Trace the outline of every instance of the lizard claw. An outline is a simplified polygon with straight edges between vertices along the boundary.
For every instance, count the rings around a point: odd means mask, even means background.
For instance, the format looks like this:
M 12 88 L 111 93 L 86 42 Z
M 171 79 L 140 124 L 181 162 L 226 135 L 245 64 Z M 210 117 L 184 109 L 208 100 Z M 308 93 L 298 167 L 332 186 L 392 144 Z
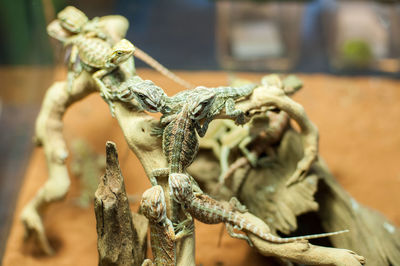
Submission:
M 163 134 L 164 129 L 161 127 L 156 126 L 152 128 L 150 134 L 152 136 L 161 137 Z
M 108 105 L 111 113 L 112 117 L 115 117 L 115 106 L 111 99 L 113 99 L 112 94 L 108 89 L 103 89 L 105 90 L 101 90 L 100 95 Z
M 188 222 L 188 220 L 185 220 L 185 221 L 178 223 L 173 223 L 173 226 L 175 230 L 176 235 L 179 231 L 182 234 L 187 235 L 192 234 L 194 231 L 194 223 L 192 222 Z
M 241 113 L 237 115 L 235 120 L 235 124 L 238 125 L 243 125 L 247 123 L 248 122 L 248 118 L 247 120 L 243 112 L 239 112 Z
M 286 183 L 287 188 L 288 187 L 296 183 L 301 181 L 305 178 L 310 167 L 310 165 L 305 163 L 302 161 L 300 161 L 297 166 L 296 170 L 288 180 Z
M 250 153 L 246 155 L 246 157 L 249 162 L 254 169 L 257 166 L 258 162 L 258 157 L 257 155 L 253 153 Z

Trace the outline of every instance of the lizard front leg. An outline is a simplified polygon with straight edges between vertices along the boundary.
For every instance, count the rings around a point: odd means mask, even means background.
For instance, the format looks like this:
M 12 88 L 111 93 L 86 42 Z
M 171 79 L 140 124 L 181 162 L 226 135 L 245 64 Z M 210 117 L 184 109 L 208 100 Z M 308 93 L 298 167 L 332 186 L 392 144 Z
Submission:
M 250 136 L 248 136 L 242 140 L 239 144 L 238 147 L 243 154 L 252 166 L 252 167 L 256 167 L 258 162 L 258 158 L 256 154 L 253 152 L 249 151 L 249 148 L 248 150 L 247 145 L 251 143 L 254 139 L 254 137 Z
M 240 202 L 236 197 L 232 197 L 229 201 L 229 203 L 232 209 L 239 212 L 244 213 L 248 211 L 247 207 L 241 203 Z
M 246 121 L 245 116 L 243 111 L 238 109 L 235 109 L 235 101 L 231 98 L 230 98 L 226 100 L 225 107 L 225 111 L 228 116 L 235 118 L 235 123 L 239 125 L 242 125 L 246 123 Z
M 194 233 L 194 222 L 192 217 L 188 212 L 184 212 L 187 217 L 185 220 L 179 223 L 174 225 L 174 229 L 175 233 L 173 240 L 176 241 L 178 241 L 184 237 L 191 235 Z
M 160 126 L 154 126 L 151 130 L 150 135 L 153 136 L 158 137 L 162 137 L 164 132 L 164 127 Z
M 248 242 L 249 246 L 253 247 L 253 244 L 251 240 L 246 235 L 237 233 L 234 232 L 234 228 L 231 224 L 227 223 L 225 223 L 228 233 L 231 237 L 246 240 Z
M 154 186 L 158 185 L 157 179 L 163 176 L 168 176 L 169 174 L 169 168 L 157 168 L 159 169 L 154 169 L 150 174 L 149 179 L 152 186 Z
M 78 49 L 76 45 L 72 45 L 71 52 L 69 59 L 68 65 L 67 82 L 66 84 L 68 93 L 71 93 L 72 89 L 73 83 L 76 77 L 82 70 L 80 63 L 78 68 L 77 63 L 79 61 L 78 54 Z
M 114 111 L 114 105 L 112 101 L 111 102 L 112 96 L 110 91 L 101 80 L 102 76 L 103 77 L 110 72 L 109 71 L 105 69 L 101 69 L 101 70 L 96 71 L 92 76 L 94 80 L 100 91 L 100 94 L 101 96 L 109 106 L 111 114 L 113 117 L 115 116 Z
M 195 127 L 197 132 L 200 137 L 204 137 L 207 131 L 209 124 L 213 119 L 214 116 L 210 117 L 207 117 L 204 121 L 203 126 L 201 126 L 200 122 L 196 120 L 195 122 L 194 120 Z

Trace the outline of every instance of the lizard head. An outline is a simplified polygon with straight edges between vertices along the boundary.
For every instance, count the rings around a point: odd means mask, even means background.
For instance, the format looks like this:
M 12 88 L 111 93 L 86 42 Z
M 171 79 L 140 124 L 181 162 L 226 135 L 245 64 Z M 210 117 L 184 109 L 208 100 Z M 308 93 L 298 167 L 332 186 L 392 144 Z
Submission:
M 215 93 L 210 90 L 197 90 L 197 88 L 196 88 L 193 94 L 193 98 L 189 99 L 190 101 L 190 107 L 189 116 L 190 118 L 195 120 L 199 120 L 203 118 L 207 115 L 213 104 L 215 99 Z
M 133 44 L 129 41 L 125 39 L 122 39 L 117 43 L 113 46 L 112 51 L 107 61 L 112 64 L 114 65 L 118 65 L 123 62 L 129 59 L 133 54 L 135 50 L 135 48 Z
M 166 100 L 167 96 L 161 88 L 155 85 L 152 81 L 148 80 L 142 80 L 139 76 L 135 76 L 130 79 L 125 83 L 127 88 L 132 92 L 136 100 L 141 106 L 145 110 L 149 112 L 163 112 L 167 108 L 166 104 Z
M 60 20 L 56 19 L 57 20 L 54 20 L 48 25 L 46 29 L 48 34 L 52 37 L 59 41 L 64 42 L 68 37 L 72 36 L 72 33 L 71 32 L 67 30 L 61 25 Z
M 184 174 L 175 173 L 171 173 L 168 180 L 170 189 L 171 192 L 174 200 L 181 204 L 182 204 L 187 200 L 191 198 L 193 192 L 192 190 L 192 186 L 191 181 L 188 175 Z
M 144 216 L 150 220 L 156 223 L 163 223 L 166 217 L 166 204 L 163 190 L 161 186 L 157 185 L 152 187 L 144 192 L 140 204 L 140 209 Z
M 69 31 L 73 33 L 77 33 L 81 32 L 83 26 L 88 22 L 88 18 L 83 12 L 76 8 L 72 6 L 68 6 L 58 13 L 57 17 L 60 22 L 62 27 Z

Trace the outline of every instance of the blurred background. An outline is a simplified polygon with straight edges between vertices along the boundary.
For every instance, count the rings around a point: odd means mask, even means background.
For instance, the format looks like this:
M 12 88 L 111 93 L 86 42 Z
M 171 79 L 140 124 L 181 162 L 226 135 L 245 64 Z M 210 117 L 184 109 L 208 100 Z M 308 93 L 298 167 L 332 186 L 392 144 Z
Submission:
M 0 51 L 0 65 L 49 65 L 55 62 L 51 47 L 51 41 L 45 30 L 46 26 L 65 5 L 73 5 L 82 10 L 91 18 L 111 14 L 119 14 L 129 18 L 130 26 L 127 38 L 172 69 L 196 70 L 209 69 L 267 71 L 316 72 L 378 74 L 386 74 L 397 75 L 400 68 L 399 60 L 400 56 L 400 5 L 392 1 L 347 1 L 325 0 L 303 1 L 240 1 L 176 0 L 165 1 L 157 0 L 108 0 L 86 1 L 46 0 L 28 0 L 22 1 L 2 0 L 0 4 L 0 30 L 1 34 Z
M 89 18 L 106 15 L 117 14 L 125 16 L 130 22 L 127 38 L 167 67 L 176 70 L 209 70 L 269 72 L 324 73 L 339 75 L 368 75 L 400 78 L 400 4 L 395 1 L 348 1 L 326 0 L 302 1 L 233 1 L 187 0 L 92 0 L 88 1 L 44 0 L 0 0 L 0 7 L 0 258 L 2 253 L 15 200 L 32 147 L 31 140 L 35 118 L 39 110 L 41 101 L 46 90 L 55 81 L 64 77 L 57 75 L 54 65 L 63 65 L 62 46 L 46 34 L 46 26 L 66 5 L 73 5 L 85 12 Z M 137 59 L 136 67 L 148 67 Z

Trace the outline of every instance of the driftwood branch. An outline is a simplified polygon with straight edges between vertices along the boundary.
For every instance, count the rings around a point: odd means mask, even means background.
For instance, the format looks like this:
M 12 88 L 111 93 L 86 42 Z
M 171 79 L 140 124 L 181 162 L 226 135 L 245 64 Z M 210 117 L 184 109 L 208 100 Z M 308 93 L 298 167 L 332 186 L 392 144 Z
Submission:
M 107 162 L 106 173 L 102 178 L 98 188 L 95 194 L 95 211 L 97 224 L 96 224 L 98 240 L 99 265 L 107 266 L 108 265 L 141 265 L 142 261 L 144 260 L 147 246 L 147 228 L 148 226 L 147 219 L 138 214 L 132 219 L 128 198 L 125 189 L 124 180 L 119 165 L 117 152 L 115 144 L 111 142 L 107 142 L 106 146 Z
M 391 223 L 388 219 L 378 212 L 360 204 L 345 191 L 335 179 L 324 162 L 321 159 L 314 167 L 315 174 L 323 177 L 320 182 L 319 189 L 316 195 L 316 199 L 320 206 L 320 209 L 317 214 L 321 221 L 322 227 L 326 230 L 335 230 L 339 227 L 345 227 L 350 229 L 350 233 L 345 237 L 332 239 L 332 243 L 336 246 L 338 246 L 353 250 L 361 254 L 365 254 L 369 265 L 400 265 L 400 229 Z
M 47 162 L 48 170 L 48 179 L 35 196 L 24 208 L 21 214 L 21 219 L 25 227 L 27 237 L 31 236 L 37 239 L 40 246 L 46 254 L 52 254 L 53 250 L 47 240 L 40 212 L 44 210 L 48 204 L 64 198 L 69 189 L 70 184 L 70 180 L 67 168 L 65 162 L 68 156 L 68 152 L 65 141 L 63 137 L 63 116 L 70 105 L 82 99 L 91 93 L 95 91 L 94 83 L 87 72 L 83 72 L 78 78 L 75 83 L 72 92 L 68 93 L 65 87 L 66 82 L 57 82 L 52 85 L 47 92 L 44 98 L 41 110 L 36 121 L 36 128 L 34 140 L 38 146 L 43 146 Z
M 48 255 L 53 252 L 47 240 L 41 216 L 41 211 L 54 201 L 62 199 L 69 189 L 70 181 L 65 163 L 68 153 L 62 133 L 63 125 L 62 119 L 65 112 L 71 104 L 82 99 L 89 94 L 97 90 L 91 75 L 83 71 L 74 83 L 72 92 L 68 93 L 65 87 L 65 82 L 57 82 L 47 91 L 36 125 L 36 143 L 43 146 L 48 164 L 49 176 L 47 181 L 37 194 L 25 207 L 21 215 L 27 234 L 36 236 L 41 247 Z M 308 169 L 317 158 L 318 148 L 318 130 L 307 117 L 302 106 L 285 96 L 281 90 L 270 87 L 261 86 L 256 88 L 250 98 L 237 104 L 237 107 L 246 113 L 250 117 L 255 114 L 271 107 L 280 109 L 288 113 L 298 124 L 300 128 L 301 143 L 304 150 L 296 165 L 294 172 L 287 180 L 287 184 L 294 184 L 291 189 L 304 188 L 300 185 L 306 178 Z M 153 137 L 149 134 L 153 127 L 158 124 L 158 120 L 135 108 L 135 106 L 115 102 L 115 114 L 129 147 L 138 156 L 148 176 L 154 169 L 167 167 L 167 163 L 162 151 L 160 138 Z M 178 265 L 195 265 L 194 246 L 194 237 L 188 237 L 177 243 Z M 159 183 L 165 191 L 168 217 L 173 220 L 183 215 L 169 196 L 167 177 L 160 177 Z M 119 67 L 121 79 L 107 82 L 107 76 L 103 80 L 111 89 L 122 81 L 136 74 L 131 60 Z M 113 32 L 116 39 L 124 35 L 128 22 L 111 17 L 107 17 L 104 23 Z M 109 161 L 109 171 L 113 165 L 116 175 L 120 174 L 115 155 L 114 160 Z M 301 212 L 311 208 L 316 209 L 314 202 L 310 199 Z M 307 195 L 313 195 L 316 186 L 306 186 Z M 101 250 L 100 257 L 108 260 L 109 256 Z M 113 175 L 108 171 L 105 176 L 105 181 Z M 103 183 L 104 193 L 106 192 L 107 181 Z M 286 230 L 291 230 L 294 224 L 290 223 Z M 226 115 L 222 113 L 218 118 L 226 118 Z M 112 203 L 118 204 L 117 196 Z M 114 194 L 108 194 L 111 201 Z M 97 204 L 97 208 L 105 206 Z M 273 254 L 280 256 L 278 251 Z M 141 259 L 135 259 L 135 264 Z M 117 75 L 113 72 L 110 76 Z
M 313 164 L 309 173 L 304 180 L 289 187 L 285 186 L 286 181 L 296 169 L 296 162 L 303 157 L 302 136 L 293 130 L 287 130 L 276 150 L 276 157 L 270 165 L 263 168 L 239 169 L 235 172 L 232 180 L 234 188 L 236 180 L 242 180 L 237 193 L 227 193 L 226 199 L 232 196 L 236 196 L 248 207 L 249 211 L 266 222 L 273 233 L 278 231 L 288 234 L 298 228 L 311 227 L 321 228 L 316 231 L 301 233 L 315 233 L 335 231 L 343 229 L 350 229 L 349 233 L 338 235 L 329 239 L 333 246 L 351 250 L 366 257 L 367 265 L 395 265 L 400 264 L 400 230 L 382 215 L 360 204 L 345 191 L 337 182 L 321 158 Z M 219 174 L 219 162 L 206 150 L 201 150 L 197 159 L 192 166 L 190 173 L 198 179 L 210 193 L 217 183 Z M 332 255 L 338 256 L 337 264 L 349 252 L 341 250 L 339 255 L 326 249 L 322 249 L 317 252 L 327 252 L 325 258 L 319 262 L 334 266 Z M 261 253 L 265 255 L 284 256 L 277 253 L 276 246 L 272 246 L 265 243 L 262 248 L 256 245 Z M 298 225 L 297 216 L 308 212 L 314 212 L 314 214 L 303 217 Z M 328 259 L 332 260 L 331 265 L 326 260 Z M 357 256 L 353 254 L 355 259 L 360 260 Z M 204 174 L 206 168 L 208 175 Z
M 116 103 L 116 108 L 115 113 L 126 140 L 131 150 L 137 155 L 143 166 L 148 177 L 154 169 L 167 167 L 167 162 L 161 147 L 161 139 L 150 135 L 152 128 L 160 123 L 156 119 L 142 112 L 126 108 L 122 103 Z M 188 236 L 177 242 L 177 265 L 195 265 L 195 245 L 194 236 Z M 184 217 L 184 214 L 180 212 L 174 214 L 174 210 L 181 210 L 176 206 L 172 206 L 177 204 L 170 196 L 167 177 L 162 177 L 158 180 L 158 184 L 162 186 L 165 193 L 167 208 L 167 216 L 172 220 L 178 220 L 174 217 Z
M 313 265 L 335 265 L 339 266 L 343 265 L 350 266 L 359 266 L 365 263 L 364 257 L 358 255 L 352 251 L 344 249 L 323 247 L 310 244 L 308 241 L 302 241 L 283 244 L 275 244 L 261 239 L 255 235 L 249 234 L 249 236 L 256 249 L 264 256 L 274 256 L 292 261 L 300 264 Z M 270 231 L 268 226 L 258 218 L 250 213 L 246 213 L 245 215 L 247 219 L 263 230 Z
M 21 217 L 28 228 L 40 235 L 39 241 L 46 251 L 46 237 L 40 217 L 39 210 L 55 200 L 62 198 L 68 189 L 69 180 L 64 161 L 51 159 L 56 150 L 65 145 L 62 135 L 62 116 L 69 105 L 73 102 L 94 91 L 93 82 L 90 76 L 83 72 L 75 85 L 71 94 L 67 94 L 64 83 L 56 83 L 45 97 L 44 104 L 38 120 L 37 135 L 38 141 L 43 143 L 48 160 L 49 169 L 60 167 L 64 173 L 62 177 L 64 183 L 63 190 L 57 197 L 50 197 L 55 192 L 51 189 L 42 189 L 35 198 L 25 209 L 28 215 Z M 158 124 L 158 120 L 138 110 L 133 106 L 115 102 L 115 114 L 129 147 L 138 156 L 148 176 L 153 169 L 166 167 L 167 163 L 162 151 L 160 139 L 149 134 L 153 127 Z M 315 160 L 317 151 L 318 132 L 315 127 L 307 118 L 302 107 L 287 97 L 264 87 L 258 87 L 250 98 L 236 105 L 250 116 L 270 106 L 276 107 L 289 113 L 299 124 L 304 147 L 308 149 L 298 164 L 300 171 L 293 175 L 300 179 L 303 174 L 302 169 L 306 169 L 305 165 L 311 164 Z M 194 246 L 194 237 L 188 237 L 177 243 L 177 251 L 178 265 L 195 265 Z M 173 213 L 174 207 L 168 192 L 167 178 L 163 177 L 158 181 L 165 191 L 168 213 L 168 217 L 180 217 L 183 213 Z M 52 176 L 50 171 L 49 179 L 45 186 L 49 186 L 57 176 Z M 36 227 L 30 227 L 33 221 L 38 221 Z M 54 136 L 55 140 L 51 141 L 47 136 Z M 281 256 L 277 250 L 274 255 Z M 284 250 L 282 246 L 276 248 Z M 220 118 L 225 117 L 222 113 Z

